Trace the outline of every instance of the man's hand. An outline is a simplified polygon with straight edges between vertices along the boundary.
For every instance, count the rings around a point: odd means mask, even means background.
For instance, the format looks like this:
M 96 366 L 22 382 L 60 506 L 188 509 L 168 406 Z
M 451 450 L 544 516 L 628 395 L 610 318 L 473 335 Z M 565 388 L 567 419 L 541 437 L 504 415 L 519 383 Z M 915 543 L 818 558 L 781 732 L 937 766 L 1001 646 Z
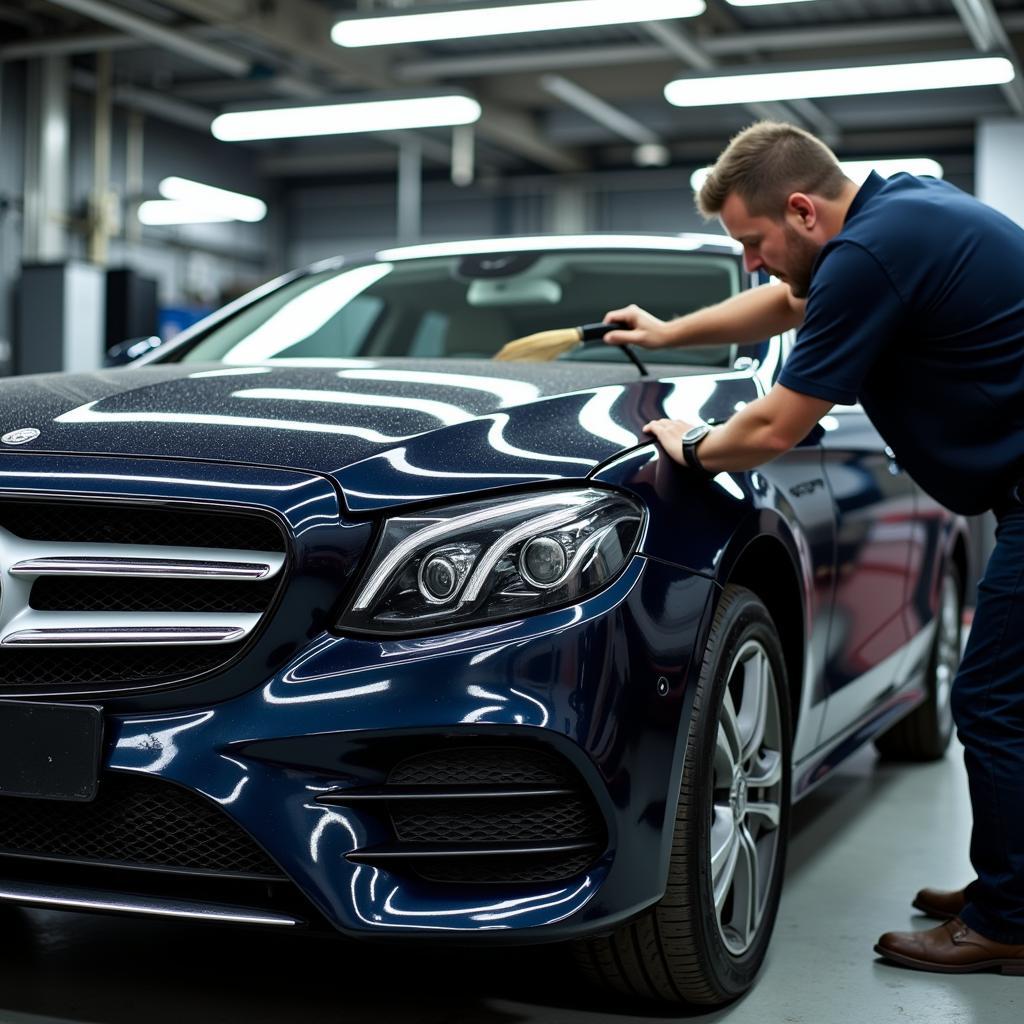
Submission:
M 603 318 L 604 322 L 616 322 L 626 324 L 628 329 L 610 331 L 604 337 L 604 342 L 612 345 L 631 344 L 650 349 L 662 348 L 671 345 L 671 338 L 668 324 L 634 304 L 624 308 L 610 311 Z
M 751 402 L 734 414 L 726 423 L 714 426 L 700 443 L 697 453 L 702 466 L 710 473 L 740 471 L 754 468 L 782 454 L 801 442 L 832 407 L 832 402 L 793 391 L 777 383 L 766 396 Z M 681 448 L 681 438 L 691 425 L 682 421 L 667 419 L 651 420 L 643 427 L 643 431 L 654 436 L 673 461 L 685 466 Z
M 644 432 L 652 435 L 660 444 L 670 458 L 681 465 L 686 465 L 682 452 L 682 437 L 693 425 L 682 421 L 669 419 L 659 419 L 648 422 L 643 428 Z

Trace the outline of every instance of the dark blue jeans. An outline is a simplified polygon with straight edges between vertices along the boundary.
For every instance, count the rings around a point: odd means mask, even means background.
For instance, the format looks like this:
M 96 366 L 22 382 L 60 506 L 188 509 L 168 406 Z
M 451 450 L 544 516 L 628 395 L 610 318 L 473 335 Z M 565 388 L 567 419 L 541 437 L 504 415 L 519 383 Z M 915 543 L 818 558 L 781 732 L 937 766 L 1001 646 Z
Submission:
M 970 852 L 977 879 L 968 888 L 969 903 L 961 916 L 970 927 L 992 940 L 1017 944 L 1024 943 L 1024 504 L 1016 495 L 995 511 L 999 519 L 995 546 L 980 586 L 974 620 L 962 663 L 952 689 L 953 713 L 965 754 L 974 820 Z

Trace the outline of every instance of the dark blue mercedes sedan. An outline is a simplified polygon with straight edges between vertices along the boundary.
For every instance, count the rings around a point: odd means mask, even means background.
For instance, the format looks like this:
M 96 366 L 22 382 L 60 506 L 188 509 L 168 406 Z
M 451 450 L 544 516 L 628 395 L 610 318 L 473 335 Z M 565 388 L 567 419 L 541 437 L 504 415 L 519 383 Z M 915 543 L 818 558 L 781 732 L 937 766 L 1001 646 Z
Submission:
M 465 943 L 570 942 L 584 972 L 624 993 L 676 1002 L 722 1004 L 750 987 L 766 952 L 780 898 L 790 807 L 857 747 L 872 740 L 891 758 L 934 759 L 946 750 L 968 556 L 964 524 L 918 489 L 857 407 L 837 408 L 796 449 L 755 471 L 698 479 L 666 456 L 641 427 L 656 417 L 720 423 L 771 386 L 792 338 L 770 338 L 757 345 L 638 352 L 640 367 L 613 345 L 584 344 L 547 363 L 493 360 L 507 340 L 599 319 L 604 310 L 635 302 L 665 318 L 680 315 L 749 287 L 736 249 L 722 236 L 594 236 L 503 239 L 418 246 L 320 264 L 268 284 L 124 369 L 8 379 L 0 392 L 0 902 L 211 920 L 284 930 L 311 926 L 354 938 Z

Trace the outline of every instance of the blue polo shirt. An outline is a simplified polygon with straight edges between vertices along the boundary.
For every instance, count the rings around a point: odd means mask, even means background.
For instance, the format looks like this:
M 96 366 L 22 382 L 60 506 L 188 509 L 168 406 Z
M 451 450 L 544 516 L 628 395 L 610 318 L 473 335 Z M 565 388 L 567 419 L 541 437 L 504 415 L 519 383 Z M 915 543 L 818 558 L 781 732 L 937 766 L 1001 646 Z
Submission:
M 1024 473 L 1024 231 L 1011 220 L 948 183 L 901 173 L 887 180 L 873 173 L 859 190 L 840 233 L 824 246 L 813 268 L 804 323 L 778 381 L 789 389 L 839 404 L 860 403 L 901 464 L 924 489 L 952 510 L 968 515 L 990 509 Z

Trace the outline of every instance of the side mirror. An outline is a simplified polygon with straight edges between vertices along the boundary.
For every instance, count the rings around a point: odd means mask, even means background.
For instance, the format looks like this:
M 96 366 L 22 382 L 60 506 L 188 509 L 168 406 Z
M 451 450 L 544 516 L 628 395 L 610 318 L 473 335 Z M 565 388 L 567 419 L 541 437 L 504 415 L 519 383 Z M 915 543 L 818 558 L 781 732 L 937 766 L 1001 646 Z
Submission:
M 162 338 L 154 336 L 132 338 L 119 343 L 108 349 L 105 359 L 105 366 L 119 366 L 127 364 L 158 347 L 164 343 Z

